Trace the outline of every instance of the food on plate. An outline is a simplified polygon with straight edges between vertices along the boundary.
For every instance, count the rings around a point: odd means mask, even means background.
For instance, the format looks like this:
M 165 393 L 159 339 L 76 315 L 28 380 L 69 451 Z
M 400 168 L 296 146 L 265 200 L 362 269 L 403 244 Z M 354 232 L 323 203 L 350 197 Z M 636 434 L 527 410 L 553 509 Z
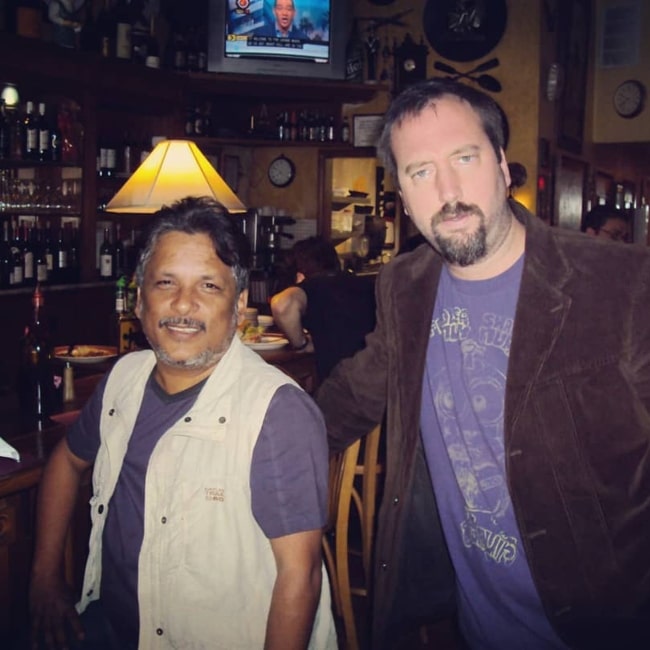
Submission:
M 244 319 L 238 327 L 238 333 L 243 342 L 250 343 L 256 343 L 261 341 L 265 328 L 264 326 L 255 325 L 251 323 L 251 321 Z
M 109 348 L 103 348 L 86 345 L 75 345 L 69 353 L 67 347 L 58 353 L 62 356 L 67 356 L 80 358 L 110 356 L 114 356 L 114 352 Z

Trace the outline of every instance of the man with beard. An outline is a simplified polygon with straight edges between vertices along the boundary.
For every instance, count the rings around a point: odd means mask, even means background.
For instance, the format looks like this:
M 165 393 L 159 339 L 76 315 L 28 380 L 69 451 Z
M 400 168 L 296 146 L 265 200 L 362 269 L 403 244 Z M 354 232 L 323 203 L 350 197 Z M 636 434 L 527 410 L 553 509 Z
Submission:
M 489 96 L 458 82 L 436 79 L 412 86 L 395 99 L 388 111 L 377 149 L 397 181 L 404 208 L 427 242 L 386 265 L 377 279 L 377 326 L 364 349 L 338 366 L 318 391 L 317 401 L 325 413 L 332 448 L 338 450 L 369 431 L 386 413 L 387 465 L 377 541 L 374 591 L 373 648 L 417 648 L 418 627 L 446 619 L 457 621 L 461 647 L 486 649 L 629 648 L 650 647 L 650 311 L 650 256 L 646 250 L 603 245 L 574 231 L 549 227 L 507 196 L 510 180 L 499 108 Z
M 267 364 L 234 335 L 248 299 L 248 247 L 237 223 L 219 204 L 190 197 L 159 211 L 139 260 L 137 313 L 152 350 L 134 352 L 121 358 L 100 385 L 47 463 L 40 491 L 37 524 L 37 540 L 31 587 L 34 644 L 42 639 L 48 647 L 107 648 L 336 648 L 327 579 L 321 563 L 321 529 L 326 520 L 327 480 L 327 442 L 322 418 L 312 400 L 289 377 Z M 90 547 L 78 617 L 61 571 L 65 536 L 82 473 L 94 463 Z

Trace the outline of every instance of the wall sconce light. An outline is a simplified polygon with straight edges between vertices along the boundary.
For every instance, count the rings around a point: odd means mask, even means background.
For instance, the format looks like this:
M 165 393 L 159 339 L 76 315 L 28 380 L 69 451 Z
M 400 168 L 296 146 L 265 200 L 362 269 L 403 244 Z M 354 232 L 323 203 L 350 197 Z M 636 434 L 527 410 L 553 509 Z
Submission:
M 0 99 L 4 100 L 5 106 L 10 109 L 17 109 L 20 99 L 19 94 L 16 87 L 14 83 L 6 82 L 0 95 Z

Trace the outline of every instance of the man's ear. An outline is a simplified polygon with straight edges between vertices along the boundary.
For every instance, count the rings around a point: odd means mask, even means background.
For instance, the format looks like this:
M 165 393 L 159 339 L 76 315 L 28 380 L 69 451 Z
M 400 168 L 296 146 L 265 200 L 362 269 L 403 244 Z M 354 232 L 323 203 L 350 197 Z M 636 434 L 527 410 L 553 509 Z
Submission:
M 249 294 L 248 289 L 244 289 L 239 295 L 237 301 L 237 324 L 239 325 L 243 322 L 245 310 L 247 306 L 248 302 L 248 296 Z
M 305 275 L 301 272 L 297 272 L 296 275 L 296 284 L 298 284 L 302 283 L 305 279 Z

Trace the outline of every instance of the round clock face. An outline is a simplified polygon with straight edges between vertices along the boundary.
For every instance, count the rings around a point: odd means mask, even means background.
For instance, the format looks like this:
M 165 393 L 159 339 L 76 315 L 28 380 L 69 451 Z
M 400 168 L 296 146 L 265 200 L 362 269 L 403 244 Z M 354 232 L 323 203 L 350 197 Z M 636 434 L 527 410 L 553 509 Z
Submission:
M 645 99 L 645 88 L 643 84 L 636 80 L 628 80 L 621 83 L 615 91 L 613 101 L 615 109 L 619 116 L 626 118 L 631 118 L 635 117 L 641 113 L 644 107 Z
M 268 170 L 268 176 L 271 183 L 277 187 L 286 187 L 292 182 L 295 176 L 295 165 L 290 159 L 283 155 L 281 155 L 273 160 L 270 164 Z

